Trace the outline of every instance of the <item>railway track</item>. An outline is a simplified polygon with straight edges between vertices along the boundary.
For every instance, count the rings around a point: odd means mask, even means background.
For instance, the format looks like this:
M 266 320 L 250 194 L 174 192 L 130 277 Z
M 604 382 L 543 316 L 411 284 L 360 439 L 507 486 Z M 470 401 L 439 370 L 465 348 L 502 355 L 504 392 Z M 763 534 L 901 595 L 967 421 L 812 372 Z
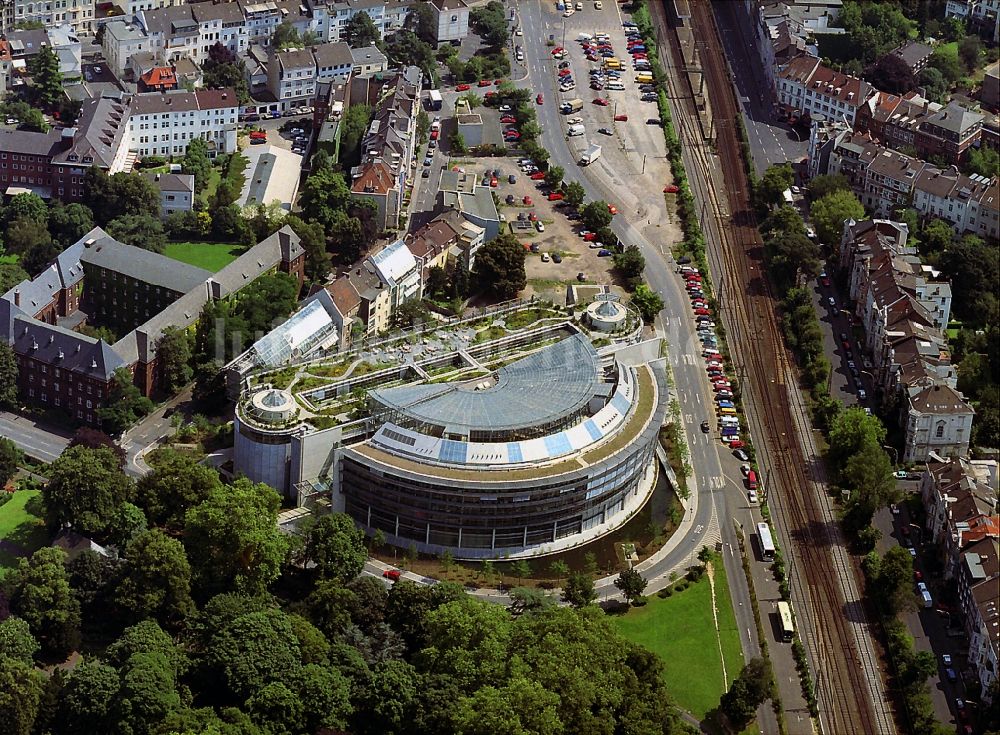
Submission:
M 681 90 L 676 75 L 672 75 L 675 123 L 689 155 L 711 182 L 696 174 L 689 177 L 697 200 L 709 205 L 719 224 L 702 221 L 705 234 L 715 233 L 717 246 L 709 248 L 709 260 L 719 288 L 717 296 L 750 411 L 749 419 L 768 459 L 768 484 L 779 530 L 785 530 L 793 548 L 785 548 L 793 601 L 799 612 L 800 629 L 811 656 L 821 714 L 821 729 L 830 735 L 869 733 L 880 735 L 896 731 L 859 592 L 857 569 L 847 554 L 812 441 L 810 421 L 794 380 L 785 381 L 795 373 L 782 339 L 776 307 L 764 274 L 763 249 L 750 203 L 749 188 L 741 157 L 736 121 L 740 113 L 709 3 L 695 0 L 690 3 L 692 27 L 717 132 L 715 150 L 703 140 L 691 91 Z M 672 64 L 678 70 L 685 66 L 677 43 L 668 43 Z M 661 7 L 653 11 L 664 28 Z

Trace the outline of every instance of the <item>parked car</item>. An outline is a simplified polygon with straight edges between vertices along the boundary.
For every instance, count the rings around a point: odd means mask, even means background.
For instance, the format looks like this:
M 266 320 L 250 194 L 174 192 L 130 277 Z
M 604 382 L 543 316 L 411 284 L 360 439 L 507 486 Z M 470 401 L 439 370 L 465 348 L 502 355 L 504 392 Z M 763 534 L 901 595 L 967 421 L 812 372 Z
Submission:
M 463 91 L 467 91 L 471 89 L 471 85 L 466 83 L 463 83 L 456 86 L 456 91 L 463 92 Z
M 733 450 L 733 455 L 738 459 L 743 462 L 748 462 L 750 458 L 748 454 L 741 448 L 737 448 Z M 741 444 L 742 447 L 742 441 Z
M 536 97 L 536 104 L 539 105 L 543 105 L 544 103 L 544 98 L 543 94 L 539 93 Z
M 382 576 L 394 582 L 400 579 L 401 574 L 400 570 L 396 569 L 388 569 L 384 570 Z

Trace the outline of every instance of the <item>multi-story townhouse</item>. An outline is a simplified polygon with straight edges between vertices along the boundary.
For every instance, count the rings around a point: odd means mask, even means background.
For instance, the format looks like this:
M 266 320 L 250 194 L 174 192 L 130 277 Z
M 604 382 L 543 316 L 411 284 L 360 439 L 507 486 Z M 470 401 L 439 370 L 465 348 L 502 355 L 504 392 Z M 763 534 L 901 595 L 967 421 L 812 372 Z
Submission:
M 150 48 L 164 64 L 180 58 L 190 58 L 200 65 L 209 58 L 209 51 L 217 42 L 234 53 L 244 53 L 249 45 L 246 22 L 240 5 L 234 2 L 218 3 L 203 2 L 187 5 L 171 6 L 149 10 L 141 10 L 135 18 L 148 35 Z
M 245 18 L 249 43 L 268 47 L 275 31 L 280 23 L 289 23 L 301 36 L 316 32 L 312 11 L 309 5 L 296 0 L 267 0 L 263 2 L 254 2 L 250 0 L 238 0 Z
M 362 142 L 363 153 L 360 164 L 352 169 L 351 191 L 353 197 L 374 199 L 379 208 L 379 222 L 383 229 L 398 228 L 404 191 L 409 182 L 416 140 L 416 116 L 419 111 L 422 73 L 415 67 L 409 67 L 381 85 L 379 99 L 370 125 Z
M 344 39 L 344 30 L 351 19 L 360 12 L 365 12 L 370 18 L 382 38 L 403 28 L 411 6 L 418 0 L 326 0 L 326 2 L 317 2 L 314 8 L 314 29 L 327 41 L 336 42 Z
M 940 104 L 931 102 L 910 91 L 903 97 L 882 92 L 876 92 L 859 110 L 855 120 L 854 129 L 861 132 L 867 132 L 874 139 L 892 149 L 899 150 L 915 151 L 919 128 L 922 122 L 942 109 Z
M 43 29 L 19 30 L 11 31 L 6 34 L 6 41 L 12 60 L 22 62 L 26 64 L 46 46 L 50 47 L 56 54 L 59 64 L 59 71 L 67 81 L 81 78 L 82 47 L 79 35 L 67 22 Z
M 915 182 L 919 173 L 925 165 L 922 161 L 888 149 L 877 149 L 865 165 L 861 199 L 865 207 L 881 217 L 885 217 L 909 206 Z
M 184 4 L 184 0 L 126 0 L 125 4 L 121 6 L 126 10 L 125 17 L 130 18 L 134 18 L 139 12 L 177 6 Z
M 953 165 L 945 170 L 928 165 L 923 169 L 915 182 L 913 196 L 913 207 L 925 217 L 936 217 L 944 219 L 953 225 L 958 232 L 970 232 L 987 235 L 991 229 L 996 237 L 996 203 L 997 180 L 976 175 L 964 176 Z
M 984 116 L 969 110 L 951 101 L 948 105 L 923 120 L 918 127 L 915 144 L 918 152 L 923 158 L 941 160 L 954 164 L 962 161 L 966 158 L 968 149 L 977 144 L 980 138 Z
M 857 112 L 874 90 L 867 82 L 848 75 L 841 74 L 821 65 L 815 57 L 801 56 L 792 60 L 777 73 L 779 102 L 792 113 L 813 119 L 830 120 L 844 120 L 849 124 L 853 125 Z
M 389 309 L 394 313 L 397 308 L 407 301 L 422 297 L 422 279 L 420 266 L 403 239 L 398 239 L 373 255 L 369 256 L 368 260 L 389 290 Z
M 237 145 L 236 134 L 239 105 L 235 91 L 231 89 L 201 89 L 194 92 L 176 91 L 135 95 L 129 124 L 131 131 L 131 147 L 141 156 L 183 156 L 188 144 L 194 137 L 208 141 L 211 154 L 233 152 Z
M 436 32 L 435 39 L 438 45 L 448 43 L 457 44 L 469 34 L 469 21 L 470 9 L 465 0 L 430 0 L 429 5 L 433 13 Z
M 905 401 L 901 410 L 906 435 L 901 461 L 908 463 L 926 460 L 932 453 L 942 457 L 964 456 L 968 454 L 974 411 L 961 393 L 948 385 L 934 383 L 911 385 L 905 389 Z
M 1000 61 L 997 61 L 986 67 L 982 84 L 980 90 L 979 99 L 983 107 L 994 112 L 1000 109 Z
M 88 239 L 106 236 L 103 230 L 96 228 L 90 233 L 65 249 L 49 266 L 33 279 L 26 279 L 12 287 L 1 297 L 16 306 L 29 317 L 51 324 L 55 324 L 77 311 L 81 292 L 81 283 L 84 273 L 80 259 Z
M 278 101 L 282 110 L 299 106 L 316 95 L 317 71 L 315 58 L 311 49 L 304 49 L 270 53 L 268 64 L 268 89 Z
M 994 515 L 991 535 L 971 545 L 963 556 L 962 574 L 959 578 L 958 587 L 959 597 L 964 615 L 966 632 L 969 638 L 969 664 L 976 672 L 980 686 L 979 695 L 985 704 L 992 703 L 993 687 L 1000 671 L 1000 661 L 997 656 L 1000 651 L 1000 584 L 1000 542 L 997 538 L 998 519 Z
M 150 52 L 150 43 L 144 30 L 139 26 L 119 21 L 111 21 L 105 25 L 102 47 L 109 69 L 119 78 L 123 77 L 128 66 L 129 59 L 137 54 Z
M 352 48 L 351 52 L 353 59 L 353 67 L 352 72 L 353 76 L 364 75 L 370 75 L 385 72 L 388 67 L 388 58 L 375 46 L 368 46 L 359 48 Z
M 331 82 L 335 84 L 346 82 L 352 73 L 354 62 L 352 51 L 348 44 L 342 43 L 328 43 L 311 47 L 316 66 L 316 78 L 318 82 Z
M 40 2 L 36 0 L 9 0 L 0 5 L 0 32 L 7 33 L 14 30 L 16 26 L 28 23 L 39 23 L 46 28 L 67 24 L 72 27 L 73 32 L 78 35 L 90 35 L 96 32 L 95 0 L 52 0 L 48 2 Z
M 991 36 L 995 44 L 1000 40 L 1000 0 L 947 0 L 944 13 L 947 18 L 956 17 L 967 21 L 974 31 Z
M 925 68 L 931 57 L 934 50 L 931 46 L 915 41 L 908 41 L 900 47 L 894 50 L 893 54 L 903 60 L 915 76 Z

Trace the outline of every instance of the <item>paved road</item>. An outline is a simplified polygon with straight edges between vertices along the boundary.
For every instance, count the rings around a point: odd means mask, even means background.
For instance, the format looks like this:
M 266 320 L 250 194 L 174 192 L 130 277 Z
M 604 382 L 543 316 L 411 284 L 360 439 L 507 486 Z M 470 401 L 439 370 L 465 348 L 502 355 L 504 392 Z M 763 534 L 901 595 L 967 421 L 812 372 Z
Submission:
M 759 176 L 770 164 L 801 160 L 806 154 L 809 139 L 775 119 L 771 92 L 759 57 L 753 45 L 751 34 L 746 32 L 750 22 L 746 15 L 745 4 L 736 2 L 713 3 L 718 25 L 732 70 L 736 70 L 736 82 L 755 167 Z
M 172 419 L 173 414 L 193 415 L 195 409 L 191 404 L 192 395 L 190 386 L 179 394 L 160 406 L 151 414 L 134 426 L 122 437 L 119 442 L 126 452 L 126 473 L 135 477 L 140 477 L 150 471 L 143 459 L 144 454 L 155 447 L 164 437 L 173 432 Z
M 667 243 L 657 241 L 655 223 L 664 213 L 651 210 L 648 224 L 624 214 L 615 218 L 611 227 L 624 243 L 638 245 L 646 258 L 645 279 L 664 299 L 665 307 L 657 321 L 669 344 L 669 357 L 674 374 L 676 392 L 690 450 L 690 462 L 695 471 L 691 489 L 700 495 L 690 551 L 683 545 L 660 561 L 646 576 L 653 579 L 667 572 L 711 539 L 699 537 L 715 531 L 724 544 L 724 557 L 744 652 L 748 658 L 759 652 L 749 595 L 738 554 L 738 545 L 732 520 L 735 509 L 747 505 L 743 490 L 732 478 L 732 458 L 726 455 L 727 475 L 719 451 L 721 444 L 698 430 L 701 421 L 714 415 L 709 386 L 690 314 L 689 301 L 681 286 Z M 655 183 L 638 177 L 613 184 L 615 174 L 598 163 L 581 170 L 568 146 L 555 102 L 559 96 L 552 77 L 550 55 L 544 41 L 550 33 L 562 35 L 562 19 L 545 11 L 537 1 L 519 4 L 522 27 L 536 30 L 524 36 L 529 71 L 524 85 L 545 95 L 546 104 L 536 108 L 542 130 L 541 142 L 550 153 L 550 164 L 564 167 L 566 180 L 580 182 L 590 198 L 617 202 L 623 214 L 663 205 L 661 197 L 648 195 Z M 617 22 L 617 33 L 621 33 L 619 7 L 608 3 L 600 26 L 610 32 Z M 765 733 L 777 732 L 777 723 L 770 711 L 761 711 L 761 727 Z
M 0 415 L 0 435 L 13 441 L 30 457 L 46 462 L 54 461 L 66 447 L 72 437 L 72 433 L 61 428 L 44 424 L 40 421 L 4 411 Z

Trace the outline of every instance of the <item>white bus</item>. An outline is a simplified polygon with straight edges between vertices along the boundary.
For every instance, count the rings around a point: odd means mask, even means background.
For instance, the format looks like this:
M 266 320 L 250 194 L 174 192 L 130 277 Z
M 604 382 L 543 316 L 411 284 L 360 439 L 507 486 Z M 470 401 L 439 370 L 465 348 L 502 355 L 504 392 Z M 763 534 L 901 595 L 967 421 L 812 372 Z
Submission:
M 767 523 L 761 522 L 757 526 L 763 559 L 767 561 L 773 561 L 775 554 L 775 548 L 770 529 Z
M 782 640 L 785 642 L 792 642 L 794 635 L 794 628 L 791 610 L 789 603 L 785 601 L 779 601 L 777 607 L 781 625 L 782 633 Z

